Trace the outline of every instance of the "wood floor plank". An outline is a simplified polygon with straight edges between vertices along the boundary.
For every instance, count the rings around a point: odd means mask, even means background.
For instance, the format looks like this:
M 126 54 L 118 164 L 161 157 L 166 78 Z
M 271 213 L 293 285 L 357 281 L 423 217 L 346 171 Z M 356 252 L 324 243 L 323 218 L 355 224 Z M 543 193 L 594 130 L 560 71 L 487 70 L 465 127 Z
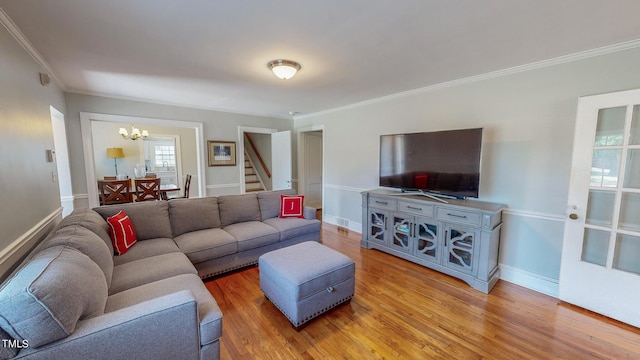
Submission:
M 221 341 L 221 359 L 640 359 L 640 329 L 616 321 L 507 282 L 500 280 L 489 295 L 475 290 L 462 281 L 378 251 L 363 249 L 359 246 L 360 234 L 347 232 L 332 225 L 322 224 L 321 237 L 324 244 L 343 253 L 355 261 L 356 269 L 355 296 L 349 304 L 338 307 L 315 319 L 298 333 L 278 310 L 259 290 L 259 269 L 251 267 L 209 280 L 205 284 L 223 310 L 223 335 Z

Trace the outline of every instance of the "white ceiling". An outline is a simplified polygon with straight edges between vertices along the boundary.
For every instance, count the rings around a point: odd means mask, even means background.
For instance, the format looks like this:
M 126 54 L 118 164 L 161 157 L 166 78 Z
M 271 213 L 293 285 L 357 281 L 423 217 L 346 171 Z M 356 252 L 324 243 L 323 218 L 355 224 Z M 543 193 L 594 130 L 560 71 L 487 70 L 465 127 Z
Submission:
M 253 114 L 288 117 L 290 111 L 308 114 L 415 89 L 620 43 L 640 39 L 640 0 L 270 0 L 240 0 L 228 1 L 194 0 L 0 0 L 0 7 L 41 55 L 66 91 L 101 95 Z M 267 68 L 268 61 L 279 58 L 295 60 L 303 66 L 292 80 L 279 80 Z

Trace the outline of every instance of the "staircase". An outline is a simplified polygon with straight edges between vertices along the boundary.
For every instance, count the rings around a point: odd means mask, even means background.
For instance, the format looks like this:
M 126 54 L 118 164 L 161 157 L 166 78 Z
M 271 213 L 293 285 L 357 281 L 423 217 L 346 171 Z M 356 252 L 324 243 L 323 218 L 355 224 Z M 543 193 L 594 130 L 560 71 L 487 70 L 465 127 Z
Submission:
M 262 184 L 259 179 L 255 168 L 249 158 L 246 151 L 244 155 L 245 177 L 245 192 L 251 192 L 264 191 Z

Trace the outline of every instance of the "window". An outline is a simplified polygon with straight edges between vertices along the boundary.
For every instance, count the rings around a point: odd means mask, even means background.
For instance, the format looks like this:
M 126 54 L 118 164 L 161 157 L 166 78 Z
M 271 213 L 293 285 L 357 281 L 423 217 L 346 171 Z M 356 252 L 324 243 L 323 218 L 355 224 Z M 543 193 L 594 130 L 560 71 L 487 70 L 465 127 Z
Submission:
M 175 149 L 174 145 L 155 145 L 154 149 L 155 167 L 176 167 Z

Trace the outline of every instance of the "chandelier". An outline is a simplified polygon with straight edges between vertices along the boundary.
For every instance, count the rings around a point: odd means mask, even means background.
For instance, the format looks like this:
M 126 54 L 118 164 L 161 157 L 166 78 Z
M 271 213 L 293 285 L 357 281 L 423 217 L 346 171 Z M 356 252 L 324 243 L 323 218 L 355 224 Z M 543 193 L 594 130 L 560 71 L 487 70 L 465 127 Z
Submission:
M 119 129 L 119 133 L 123 138 L 124 139 L 136 140 L 141 139 L 146 139 L 149 135 L 148 131 L 146 130 L 141 130 L 131 125 L 131 131 L 130 135 L 129 133 L 125 128 L 121 128 Z

